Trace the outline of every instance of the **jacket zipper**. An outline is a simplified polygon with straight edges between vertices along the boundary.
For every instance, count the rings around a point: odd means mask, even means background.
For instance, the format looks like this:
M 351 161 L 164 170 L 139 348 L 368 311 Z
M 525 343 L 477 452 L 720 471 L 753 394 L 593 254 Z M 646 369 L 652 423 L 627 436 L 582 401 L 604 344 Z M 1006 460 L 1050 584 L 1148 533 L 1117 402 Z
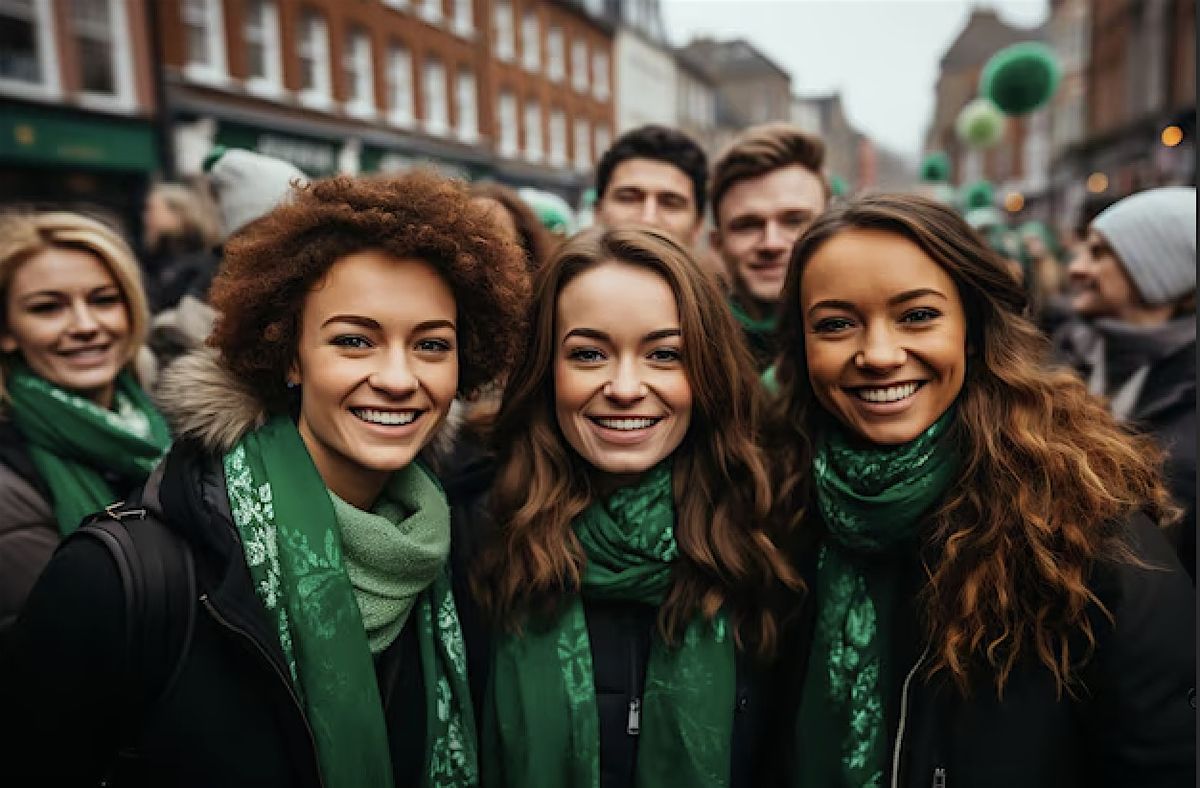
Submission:
M 901 701 L 901 707 L 895 743 L 893 751 L 891 788 L 899 788 L 899 772 L 902 744 L 906 726 L 910 685 L 912 680 L 929 652 L 929 645 L 927 644 L 921 655 L 908 673 L 902 685 Z M 934 785 L 938 787 L 937 778 L 937 773 L 935 770 Z M 941 774 L 944 781 L 944 768 Z
M 636 736 L 640 733 L 641 699 L 640 695 L 635 695 L 629 702 L 628 706 L 627 727 L 626 731 L 628 735 Z M 635 687 L 638 673 L 638 657 L 636 641 L 630 643 L 629 653 L 630 657 L 629 672 L 630 687 Z
M 947 783 L 946 778 L 946 769 L 943 767 L 936 767 L 933 775 L 932 788 L 946 788 Z
M 296 711 L 299 715 L 305 729 L 315 761 L 317 749 L 315 741 L 315 736 L 307 720 L 301 703 L 290 681 L 283 673 L 260 643 L 249 633 L 233 624 L 223 617 L 212 604 L 207 593 L 200 595 L 200 601 L 206 610 L 220 626 L 250 643 L 284 685 Z M 325 784 L 320 768 L 319 763 L 316 763 L 316 773 L 319 787 L 324 788 Z

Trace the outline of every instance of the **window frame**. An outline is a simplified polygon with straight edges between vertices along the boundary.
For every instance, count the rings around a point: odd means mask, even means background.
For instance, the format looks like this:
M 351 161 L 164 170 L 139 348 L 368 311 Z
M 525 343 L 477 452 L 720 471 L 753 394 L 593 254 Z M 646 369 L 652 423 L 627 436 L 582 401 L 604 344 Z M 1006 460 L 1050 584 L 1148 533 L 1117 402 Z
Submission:
M 303 53 L 306 46 L 316 45 L 312 55 L 314 61 L 313 86 L 300 88 L 296 96 L 302 105 L 314 109 L 327 110 L 333 107 L 333 91 L 331 41 L 328 20 L 320 13 L 313 8 L 302 10 L 298 20 L 300 28 L 296 49 L 296 57 L 303 64 L 305 57 Z M 314 30 L 313 24 L 321 32 L 317 39 L 309 41 L 309 36 Z
M 229 82 L 228 56 L 226 49 L 223 0 L 180 0 L 181 19 L 183 20 L 185 48 L 185 64 L 182 70 L 186 78 L 197 83 L 222 86 Z M 198 63 L 190 60 L 191 56 L 187 46 L 189 24 L 186 20 L 185 8 L 188 2 L 204 3 L 205 9 L 205 30 L 211 63 Z

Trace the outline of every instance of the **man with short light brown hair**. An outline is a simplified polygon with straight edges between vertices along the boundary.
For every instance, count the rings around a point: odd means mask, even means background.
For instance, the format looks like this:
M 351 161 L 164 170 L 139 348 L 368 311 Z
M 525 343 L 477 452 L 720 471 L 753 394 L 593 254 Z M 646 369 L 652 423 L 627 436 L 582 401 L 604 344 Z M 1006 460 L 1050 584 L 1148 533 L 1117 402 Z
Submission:
M 723 259 L 732 284 L 731 307 L 762 370 L 771 364 L 775 357 L 774 332 L 778 305 L 793 244 L 815 217 L 825 209 L 832 192 L 822 172 L 826 147 L 821 139 L 787 123 L 770 123 L 749 128 L 731 142 L 717 158 L 710 177 L 714 228 L 710 234 L 710 245 Z

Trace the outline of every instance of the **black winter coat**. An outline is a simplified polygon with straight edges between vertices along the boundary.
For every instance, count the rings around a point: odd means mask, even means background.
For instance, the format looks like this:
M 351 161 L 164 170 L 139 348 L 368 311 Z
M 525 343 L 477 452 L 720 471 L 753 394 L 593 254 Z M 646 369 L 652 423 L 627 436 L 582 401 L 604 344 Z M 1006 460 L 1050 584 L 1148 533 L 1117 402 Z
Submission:
M 888 645 L 892 681 L 885 702 L 890 761 L 883 784 L 900 788 L 1187 788 L 1195 785 L 1195 593 L 1162 533 L 1140 514 L 1129 522 L 1130 543 L 1138 556 L 1154 568 L 1107 564 L 1095 566 L 1089 585 L 1115 618 L 1114 625 L 1094 606 L 1088 613 L 1098 639 L 1094 657 L 1082 668 L 1077 696 L 1057 698 L 1051 674 L 1034 657 L 1024 659 L 1015 669 L 1000 701 L 983 676 L 965 700 L 941 674 L 929 680 L 920 669 L 925 660 L 917 598 L 924 576 L 914 548 L 892 564 L 899 583 L 892 638 Z M 766 784 L 790 787 L 797 756 L 796 722 L 815 624 L 815 601 L 810 597 L 785 633 L 785 642 L 772 685 L 778 692 L 771 716 L 773 774 Z M 814 550 L 800 566 L 810 589 L 816 587 Z M 1071 653 L 1082 655 L 1082 642 Z
M 584 609 L 591 647 L 599 720 L 601 788 L 634 788 L 638 740 L 637 725 L 631 725 L 631 712 L 641 704 L 657 611 L 653 606 L 635 603 L 584 601 Z M 477 443 L 468 438 L 459 442 L 444 481 L 456 530 L 452 558 L 454 562 L 455 592 L 467 646 L 478 719 L 482 719 L 481 709 L 490 659 L 491 630 L 467 591 L 457 585 L 466 576 L 468 567 L 457 562 L 454 556 L 473 556 L 495 527 L 486 502 L 495 471 L 493 458 Z M 749 657 L 738 654 L 733 733 L 731 744 L 731 788 L 750 788 L 759 784 L 755 777 L 761 728 L 759 671 L 755 670 Z
M 102 546 L 89 539 L 71 539 L 56 553 L 33 591 L 12 635 L 12 648 L 0 667 L 0 785 L 97 785 L 101 776 L 116 774 L 115 786 L 221 786 L 320 786 L 320 779 L 312 731 L 291 685 L 276 633 L 253 587 L 229 508 L 220 458 L 187 441 L 177 444 L 147 484 L 141 501 L 187 542 L 195 561 L 197 597 L 188 601 L 195 626 L 169 693 L 141 715 L 132 699 L 147 693 L 133 667 L 143 665 L 143 654 L 127 653 L 123 591 L 115 564 Z M 425 697 L 414 628 L 406 627 L 399 639 L 375 660 L 397 787 L 416 785 L 424 771 Z M 163 633 L 142 633 L 146 643 L 162 642 Z M 150 518 L 129 527 L 163 527 Z

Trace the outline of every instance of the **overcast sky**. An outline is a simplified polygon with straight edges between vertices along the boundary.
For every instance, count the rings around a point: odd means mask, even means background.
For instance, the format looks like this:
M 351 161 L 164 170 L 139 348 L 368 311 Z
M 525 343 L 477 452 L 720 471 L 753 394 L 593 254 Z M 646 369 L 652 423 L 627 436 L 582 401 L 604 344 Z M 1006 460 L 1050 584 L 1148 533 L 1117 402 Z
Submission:
M 791 74 L 794 94 L 826 94 L 840 89 L 851 124 L 884 146 L 915 160 L 934 106 L 934 90 L 940 58 L 965 25 L 973 6 L 993 7 L 1009 25 L 1033 28 L 1047 19 L 1047 0 L 661 0 L 663 20 L 673 44 L 680 45 L 701 34 L 723 39 L 744 37 Z

